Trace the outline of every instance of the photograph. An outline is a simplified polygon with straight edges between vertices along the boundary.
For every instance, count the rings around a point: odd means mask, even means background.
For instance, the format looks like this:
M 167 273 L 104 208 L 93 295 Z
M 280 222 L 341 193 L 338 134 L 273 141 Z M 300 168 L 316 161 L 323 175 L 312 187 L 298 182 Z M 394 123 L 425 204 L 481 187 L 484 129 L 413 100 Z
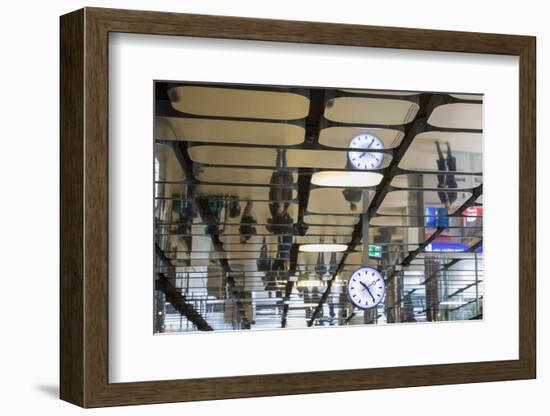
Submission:
M 413 91 L 346 88 L 345 81 L 338 87 L 237 84 L 175 80 L 155 80 L 153 117 L 154 193 L 151 197 L 154 215 L 154 253 L 153 334 L 175 334 L 211 331 L 270 330 L 483 320 L 484 286 L 483 229 L 483 95 L 458 91 Z
M 52 312 L 59 323 L 54 352 L 39 360 L 53 368 L 60 400 L 85 408 L 161 405 L 172 412 L 177 402 L 195 402 L 243 413 L 242 403 L 270 397 L 269 412 L 280 413 L 286 399 L 302 403 L 306 412 L 320 408 L 331 414 L 343 404 L 327 407 L 318 400 L 340 397 L 352 407 L 367 397 L 371 412 L 386 412 L 388 393 L 399 412 L 426 411 L 425 400 L 436 400 L 437 410 L 466 396 L 484 412 L 513 409 L 519 381 L 526 386 L 521 395 L 529 402 L 546 387 L 539 383 L 537 302 L 541 235 L 541 182 L 537 148 L 537 102 L 540 98 L 540 38 L 543 27 L 518 9 L 497 19 L 480 9 L 476 20 L 458 10 L 430 18 L 426 8 L 408 7 L 406 19 L 389 20 L 375 15 L 382 3 L 342 18 L 340 4 L 330 16 L 296 3 L 257 14 L 251 9 L 151 10 L 87 7 L 59 14 L 58 65 L 54 72 L 59 88 L 59 144 L 53 157 L 33 150 L 23 167 L 38 166 L 33 160 L 59 160 L 55 175 L 59 192 L 59 256 L 47 255 L 47 261 L 59 264 L 57 297 L 37 289 L 40 297 L 57 303 Z M 21 158 L 13 157 L 12 173 L 25 173 L 29 183 L 43 177 L 21 167 Z M 509 34 L 509 22 L 516 18 L 518 23 Z M 7 123 L 19 130 L 26 123 Z

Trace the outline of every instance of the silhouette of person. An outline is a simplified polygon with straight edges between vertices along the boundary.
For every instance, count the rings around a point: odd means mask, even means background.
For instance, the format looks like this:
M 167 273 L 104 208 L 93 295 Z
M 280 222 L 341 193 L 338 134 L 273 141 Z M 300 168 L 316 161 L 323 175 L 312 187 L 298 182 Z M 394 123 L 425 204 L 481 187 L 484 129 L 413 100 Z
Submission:
M 241 218 L 241 224 L 239 228 L 240 238 L 240 243 L 243 244 L 247 242 L 251 237 L 257 233 L 256 229 L 253 225 L 258 221 L 252 216 L 253 201 L 248 201 L 246 205 L 245 209 Z
M 269 196 L 269 209 L 272 217 L 268 219 L 267 229 L 270 233 L 278 235 L 288 233 L 292 233 L 292 228 L 293 220 L 288 211 L 290 205 L 288 201 L 292 199 L 292 188 L 293 178 L 292 174 L 287 168 L 286 153 L 284 149 L 277 149 L 276 169 L 271 176 Z
M 450 145 L 447 141 L 447 157 L 446 159 L 440 147 L 440 143 L 437 141 L 435 142 L 438 154 L 437 165 L 439 172 L 456 172 L 456 158 L 452 154 Z M 457 184 L 454 173 L 441 173 L 437 175 L 438 184 L 438 188 L 445 189 L 457 189 Z M 457 198 L 457 191 L 438 191 L 438 196 L 441 202 L 445 207 L 449 211 Z
M 342 191 L 344 197 L 350 204 L 350 210 L 352 211 L 356 211 L 357 209 L 357 204 L 360 203 L 362 196 L 363 192 L 363 188 L 347 188 Z

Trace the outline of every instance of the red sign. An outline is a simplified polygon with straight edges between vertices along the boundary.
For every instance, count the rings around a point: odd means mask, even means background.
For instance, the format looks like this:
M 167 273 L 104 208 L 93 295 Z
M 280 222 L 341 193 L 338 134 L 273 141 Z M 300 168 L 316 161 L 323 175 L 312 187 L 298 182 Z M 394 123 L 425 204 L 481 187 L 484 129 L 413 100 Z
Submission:
M 481 221 L 481 218 L 483 214 L 483 207 L 479 206 L 473 206 L 475 207 L 470 207 L 464 210 L 463 213 L 464 216 L 463 221 L 463 226 L 469 226 L 473 225 L 477 221 Z

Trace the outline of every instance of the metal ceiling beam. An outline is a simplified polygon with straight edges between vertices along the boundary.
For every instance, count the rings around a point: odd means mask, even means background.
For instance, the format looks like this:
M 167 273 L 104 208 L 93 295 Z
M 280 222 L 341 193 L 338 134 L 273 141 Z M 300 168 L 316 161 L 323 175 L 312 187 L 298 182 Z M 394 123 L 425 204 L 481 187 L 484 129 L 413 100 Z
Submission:
M 200 331 L 213 331 L 213 329 L 207 322 L 186 299 L 177 288 L 172 285 L 169 278 L 164 275 L 159 275 L 158 279 L 155 282 L 155 289 L 161 291 L 165 294 L 167 300 L 180 314 L 184 316 L 197 327 Z
M 200 314 L 196 311 L 192 305 L 187 302 L 185 298 L 174 285 L 172 281 L 176 279 L 176 270 L 170 258 L 168 258 L 159 245 L 155 242 L 155 253 L 160 262 L 164 263 L 168 269 L 168 277 L 166 274 L 162 273 L 157 274 L 158 277 L 155 281 L 155 289 L 161 291 L 165 294 L 166 298 L 179 313 L 187 317 L 187 319 L 197 326 L 198 330 L 209 331 L 213 329 L 211 328 Z
M 202 219 L 206 222 L 210 237 L 212 241 L 212 245 L 217 252 L 225 252 L 223 249 L 223 244 L 219 237 L 219 229 L 220 225 L 210 209 L 208 200 L 202 199 L 197 199 L 197 207 Z M 218 258 L 217 260 L 223 271 L 228 283 L 230 293 L 234 296 L 239 313 L 240 319 L 247 325 L 249 324 L 249 320 L 245 313 L 244 306 L 240 301 L 240 291 L 237 287 L 228 260 L 225 258 Z
M 173 142 L 172 148 L 181 167 L 188 175 L 191 182 L 190 188 L 194 195 L 194 188 L 198 182 L 193 174 L 193 162 L 190 158 L 187 151 L 187 143 L 183 142 Z M 219 263 L 223 270 L 229 286 L 230 292 L 236 301 L 240 317 L 247 326 L 250 322 L 244 311 L 244 307 L 239 300 L 240 294 L 236 286 L 228 261 L 225 259 L 218 259 Z M 219 230 L 219 225 L 217 220 L 212 213 L 207 200 L 197 200 L 197 206 L 199 213 L 207 228 L 211 230 Z M 224 252 L 219 236 L 215 233 L 211 233 L 212 244 L 216 251 Z
M 307 149 L 314 148 L 319 145 L 319 137 L 321 129 L 321 121 L 324 113 L 325 99 L 325 90 L 321 89 L 310 89 L 310 102 L 309 113 L 305 120 L 305 125 L 306 129 L 303 147 Z M 315 169 L 309 168 L 300 168 L 298 180 L 298 217 L 295 223 L 296 227 L 295 234 L 301 235 L 305 235 L 307 231 L 307 225 L 304 218 L 307 213 L 307 209 L 311 188 L 311 179 Z M 291 293 L 295 283 L 287 279 L 283 301 L 283 311 L 281 321 L 281 327 L 285 328 L 287 324 L 287 319 L 289 308 L 289 302 Z M 299 245 L 294 243 L 292 246 L 290 256 L 289 277 L 296 273 L 299 253 Z
M 413 121 L 405 126 L 405 136 L 400 144 L 393 152 L 393 157 L 389 165 L 383 170 L 384 176 L 382 180 L 375 190 L 375 194 L 367 212 L 368 218 L 372 218 L 380 205 L 391 188 L 391 182 L 394 176 L 400 173 L 399 164 L 401 160 L 411 145 L 417 134 L 427 128 L 427 124 L 426 120 L 429 103 L 433 94 L 421 94 L 419 100 L 419 109 Z M 343 268 L 350 252 L 354 250 L 356 245 L 362 240 L 363 216 L 361 216 L 353 231 L 351 241 L 348 246 L 348 248 L 344 253 L 336 271 L 327 285 L 322 297 L 308 322 L 308 326 L 312 326 L 315 320 L 321 311 L 324 303 L 328 297 L 335 277 Z

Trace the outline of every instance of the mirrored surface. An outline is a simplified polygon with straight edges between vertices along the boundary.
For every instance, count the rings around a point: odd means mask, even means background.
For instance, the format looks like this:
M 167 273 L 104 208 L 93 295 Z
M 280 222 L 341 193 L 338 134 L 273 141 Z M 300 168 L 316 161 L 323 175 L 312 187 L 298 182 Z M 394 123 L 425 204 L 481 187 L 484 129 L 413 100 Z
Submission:
M 479 94 L 457 94 L 346 88 L 333 89 L 285 86 L 206 84 L 177 81 L 155 83 L 154 142 L 155 163 L 153 204 L 155 220 L 154 333 L 298 328 L 483 319 L 483 143 L 482 118 L 483 96 Z M 376 269 L 385 283 L 384 299 L 373 308 L 358 308 L 350 297 L 373 296 L 367 284 L 357 285 L 358 293 L 348 289 L 348 281 L 367 266 Z

